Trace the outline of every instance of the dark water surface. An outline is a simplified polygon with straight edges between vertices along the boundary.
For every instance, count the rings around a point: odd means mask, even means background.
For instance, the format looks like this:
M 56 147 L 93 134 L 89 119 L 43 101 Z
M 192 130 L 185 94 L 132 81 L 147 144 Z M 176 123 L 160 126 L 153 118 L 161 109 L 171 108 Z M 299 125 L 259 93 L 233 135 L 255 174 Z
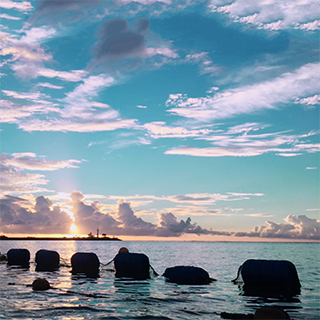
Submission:
M 40 249 L 56 250 L 66 263 L 70 265 L 70 258 L 74 252 L 93 252 L 97 254 L 101 262 L 105 264 L 113 259 L 120 247 L 125 246 L 132 252 L 141 252 L 146 254 L 155 270 L 162 275 L 166 268 L 181 265 L 191 265 L 201 267 L 208 271 L 211 277 L 219 280 L 208 285 L 194 286 L 168 283 L 162 276 L 143 281 L 122 281 L 115 279 L 113 272 L 109 270 L 113 265 L 101 267 L 100 277 L 96 279 L 78 278 L 71 275 L 70 268 L 64 266 L 55 272 L 36 272 L 34 262 L 27 270 L 8 267 L 5 263 L 0 263 L 0 319 L 57 319 L 65 320 L 100 319 L 221 319 L 220 312 L 239 313 L 252 313 L 261 306 L 278 306 L 286 310 L 293 319 L 320 319 L 320 250 L 319 243 L 239 243 L 207 242 L 148 242 L 78 241 L 0 241 L 0 252 L 5 253 L 12 248 L 27 248 L 31 254 L 31 261 L 34 261 L 35 253 Z M 230 282 L 236 277 L 238 268 L 246 259 L 275 259 L 288 260 L 295 263 L 302 287 L 301 294 L 291 301 L 283 301 L 244 296 L 239 287 Z M 38 277 L 46 278 L 54 288 L 44 292 L 35 292 L 28 286 Z

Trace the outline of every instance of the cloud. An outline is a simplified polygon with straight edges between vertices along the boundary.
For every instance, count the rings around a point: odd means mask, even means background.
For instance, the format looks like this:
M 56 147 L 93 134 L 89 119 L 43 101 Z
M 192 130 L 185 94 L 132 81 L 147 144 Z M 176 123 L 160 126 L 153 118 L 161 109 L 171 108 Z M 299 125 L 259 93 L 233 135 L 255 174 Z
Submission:
M 319 131 L 314 131 L 304 134 L 288 134 L 288 132 L 281 132 L 258 134 L 251 134 L 249 133 L 270 127 L 268 125 L 255 123 L 247 123 L 229 128 L 226 132 L 222 132 L 218 135 L 211 135 L 203 136 L 196 138 L 211 142 L 212 146 L 202 148 L 189 146 L 181 146 L 165 151 L 165 154 L 178 155 L 184 155 L 206 157 L 221 157 L 225 156 L 244 157 L 258 156 L 267 153 L 273 153 L 276 155 L 286 157 L 291 157 L 301 155 L 305 153 L 314 153 L 320 151 L 320 144 L 310 142 L 310 138 L 319 134 Z
M 304 215 L 289 215 L 284 219 L 286 223 L 277 223 L 270 221 L 266 221 L 267 226 L 262 226 L 256 227 L 250 232 L 242 232 L 234 234 L 237 236 L 245 236 L 267 238 L 280 238 L 297 239 L 301 239 L 320 240 L 320 222 L 315 219 L 311 219 Z
M 59 111 L 54 104 L 50 104 L 50 102 L 43 101 L 39 101 L 24 103 L 20 102 L 16 103 L 8 100 L 0 100 L 0 106 L 1 110 L 0 117 L 0 122 L 5 123 L 19 123 L 23 120 L 20 120 L 37 114 L 37 116 L 49 113 L 50 112 L 57 112 Z
M 16 2 L 9 0 L 2 0 L 4 1 L 0 1 L 0 7 L 6 9 L 17 9 L 18 11 L 27 12 L 32 10 L 33 8 L 32 4 L 30 2 L 26 1 L 20 2 Z
M 64 87 L 55 85 L 48 83 L 38 83 L 37 86 L 45 87 L 53 89 L 61 89 Z
M 206 229 L 201 228 L 200 226 L 195 223 L 191 223 L 191 219 L 190 217 L 185 220 L 186 221 L 182 220 L 178 221 L 178 219 L 171 213 L 162 213 L 160 216 L 160 226 L 161 226 L 158 230 L 158 235 L 165 236 L 180 236 L 185 233 L 199 234 L 212 234 L 212 232 Z
M 5 100 L 0 101 L 3 111 L 0 118 L 2 122 L 16 123 L 22 129 L 26 131 L 60 131 L 87 132 L 110 131 L 118 129 L 138 128 L 137 120 L 133 119 L 125 119 L 121 118 L 119 112 L 113 109 L 108 105 L 94 100 L 98 95 L 101 90 L 115 83 L 114 78 L 104 75 L 97 75 L 82 79 L 83 83 L 79 84 L 74 90 L 66 94 L 65 98 L 57 100 L 54 104 L 43 99 L 50 97 L 39 92 L 20 93 L 15 91 L 3 90 L 6 95 L 13 98 L 21 100 L 27 100 L 27 103 L 20 102 L 16 103 Z M 77 81 L 81 80 L 82 73 L 71 73 L 62 74 L 72 81 Z M 51 88 L 59 88 L 48 84 L 43 85 Z M 48 115 L 43 118 L 43 114 Z M 60 71 L 59 76 L 62 76 Z
M 80 232 L 87 233 L 99 227 L 100 231 L 108 234 L 119 235 L 148 236 L 156 236 L 163 237 L 176 236 L 178 237 L 185 233 L 202 234 L 226 234 L 223 232 L 214 232 L 202 228 L 195 223 L 191 223 L 191 218 L 187 218 L 187 221 L 182 220 L 178 221 L 176 217 L 171 213 L 164 213 L 160 214 L 160 220 L 158 225 L 145 221 L 141 218 L 136 216 L 136 214 L 132 209 L 130 203 L 120 200 L 118 203 L 118 208 L 116 213 L 102 213 L 99 210 L 99 201 L 94 201 L 89 204 L 84 204 L 84 197 L 81 192 L 74 191 L 71 195 L 75 217 L 75 223 Z
M 112 64 L 121 59 L 135 58 L 140 57 L 146 54 L 145 37 L 143 34 L 148 30 L 149 25 L 149 21 L 145 18 L 138 21 L 137 31 L 129 30 L 127 20 L 120 18 L 105 22 L 100 28 L 98 35 L 99 39 L 94 45 L 93 50 L 95 57 L 89 68 L 96 68 L 108 64 Z
M 95 44 L 92 49 L 94 56 L 87 69 L 93 71 L 104 69 L 107 72 L 125 72 L 136 69 L 141 66 L 151 69 L 158 68 L 165 64 L 169 63 L 174 59 L 178 58 L 178 54 L 170 48 L 171 43 L 162 40 L 157 36 L 149 32 L 149 20 L 145 18 L 139 19 L 135 25 L 131 29 L 125 19 L 117 18 L 106 22 L 102 24 L 98 33 L 98 40 Z M 147 36 L 149 35 L 149 44 L 147 47 Z
M 77 168 L 79 167 L 73 164 L 78 164 L 83 161 L 73 159 L 64 161 L 46 160 L 43 158 L 37 158 L 35 154 L 25 153 L 15 153 L 11 155 L 6 154 L 2 153 L 4 154 L 0 154 L 0 163 L 5 166 L 15 167 L 24 170 L 54 171 L 65 168 Z
M 54 233 L 61 234 L 69 233 L 72 221 L 67 213 L 61 210 L 59 206 L 53 206 L 53 203 L 49 199 L 42 196 L 36 198 L 34 203 L 30 205 L 28 209 L 24 208 L 26 199 L 21 198 L 5 197 L 4 199 L 0 199 L 0 217 L 1 233 L 16 233 L 41 234 L 46 233 L 50 234 Z
M 314 108 L 315 105 L 320 104 L 320 95 L 318 94 L 315 95 L 310 97 L 309 97 L 298 99 L 300 98 L 296 98 L 295 103 L 298 104 L 304 105 L 308 108 L 310 109 Z
M 306 167 L 307 170 L 316 170 L 319 168 L 317 167 Z
M 8 15 L 9 14 L 0 14 L 0 19 L 16 20 L 20 20 L 21 18 Z
M 215 231 L 206 229 L 191 221 L 190 216 L 185 220 L 180 220 L 171 212 L 163 212 L 158 214 L 159 221 L 157 224 L 148 222 L 137 216 L 142 210 L 133 211 L 130 203 L 123 200 L 119 201 L 117 206 L 109 206 L 92 199 L 97 198 L 102 199 L 115 198 L 95 195 L 84 196 L 80 191 L 75 191 L 69 194 L 53 196 L 51 200 L 42 196 L 38 197 L 27 197 L 21 198 L 9 196 L 2 197 L 0 201 L 1 208 L 0 212 L 1 232 L 12 233 L 69 233 L 70 224 L 75 223 L 79 234 L 87 234 L 99 228 L 100 232 L 112 235 L 152 236 L 165 237 L 178 237 L 184 234 L 213 235 L 235 236 L 240 237 L 246 236 L 253 237 L 271 238 L 320 240 L 320 222 L 315 219 L 311 219 L 303 215 L 298 216 L 290 215 L 285 219 L 285 223 L 277 223 L 267 220 L 267 226 L 256 227 L 250 232 Z M 241 211 L 242 209 L 225 208 L 212 210 L 211 215 L 230 215 L 229 211 Z M 270 217 L 270 214 L 256 213 L 258 214 L 245 214 L 252 217 Z M 190 206 L 190 211 L 186 210 L 186 214 L 199 210 L 202 207 Z M 230 195 L 245 196 L 256 194 L 239 193 L 230 193 Z M 54 206 L 53 201 L 62 203 Z M 179 208 L 175 208 L 177 213 L 179 214 Z M 148 215 L 153 214 L 149 210 Z
M 200 52 L 202 53 L 197 53 L 189 54 L 185 57 L 185 61 L 191 63 L 196 63 L 200 64 L 200 74 L 205 74 L 209 73 L 212 74 L 216 74 L 220 69 L 221 68 L 217 66 L 213 64 L 213 63 L 208 57 L 208 52 Z M 217 89 L 213 89 L 214 91 Z
M 50 27 L 46 26 L 42 26 L 40 27 L 36 27 L 29 29 L 20 31 L 21 33 L 25 33 L 26 35 L 21 37 L 20 42 L 31 44 L 34 43 L 38 43 L 44 40 L 51 38 L 57 34 L 56 30 Z
M 184 94 L 172 94 L 166 102 L 169 113 L 183 117 L 197 120 L 207 122 L 217 119 L 229 118 L 237 115 L 255 113 L 264 109 L 274 109 L 299 97 L 303 97 L 317 93 L 320 89 L 320 77 L 318 71 L 319 67 L 319 63 L 310 63 L 299 68 L 293 72 L 284 74 L 272 80 L 233 89 L 225 92 L 217 93 L 211 97 L 190 98 Z
M 39 186 L 48 184 L 48 180 L 46 180 L 44 175 L 36 173 L 27 173 L 24 171 L 53 171 L 68 168 L 79 168 L 75 165 L 82 162 L 78 160 L 54 161 L 39 157 L 32 153 L 15 153 L 11 155 L 3 153 L 0 156 L 0 169 L 1 173 L 0 186 L 0 190 L 1 194 L 18 193 L 43 192 L 47 190 Z
M 189 130 L 183 127 L 178 127 L 166 126 L 164 122 L 151 122 L 153 123 L 148 123 L 143 126 L 143 127 L 147 129 L 148 133 L 153 139 L 164 138 L 177 138 L 198 137 L 207 135 L 213 131 L 209 129 L 199 129 Z
M 320 11 L 318 3 L 316 0 L 305 0 L 307 1 L 294 0 L 284 3 L 280 1 L 268 1 L 258 0 L 249 2 L 244 0 L 210 0 L 209 9 L 213 12 L 217 12 L 226 15 L 231 20 L 238 23 L 249 24 L 259 29 L 269 30 L 274 31 L 286 29 L 300 29 L 310 31 L 315 30 L 319 28 L 318 20 L 320 15 Z
M 44 24 L 42 23 L 58 25 L 62 22 L 71 24 L 85 18 L 88 13 L 98 4 L 98 0 L 63 0 L 59 1 L 53 0 L 38 0 L 36 10 L 31 16 L 28 21 L 29 24 Z
M 15 63 L 12 67 L 16 74 L 18 76 L 22 78 L 36 78 L 40 76 L 50 78 L 57 78 L 64 81 L 73 82 L 78 82 L 82 80 L 88 74 L 86 71 L 82 70 L 60 71 L 48 68 L 45 68 L 37 64 L 29 63 L 30 64 L 19 63 Z

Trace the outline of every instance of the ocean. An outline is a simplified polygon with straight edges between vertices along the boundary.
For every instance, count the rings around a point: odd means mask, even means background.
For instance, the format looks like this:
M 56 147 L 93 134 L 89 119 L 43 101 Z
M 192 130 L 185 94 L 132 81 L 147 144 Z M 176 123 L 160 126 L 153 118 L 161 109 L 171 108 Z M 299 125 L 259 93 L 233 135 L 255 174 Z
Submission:
M 87 241 L 9 241 L 0 241 L 0 252 L 5 253 L 12 248 L 27 248 L 31 254 L 31 263 L 29 269 L 8 268 L 5 262 L 0 263 L 0 319 L 56 319 L 63 320 L 98 319 L 112 320 L 121 319 L 221 319 L 221 312 L 244 314 L 251 314 L 262 306 L 282 307 L 293 319 L 320 319 L 320 256 L 319 243 L 287 243 L 199 242 Z M 150 263 L 159 275 L 148 280 L 138 281 L 122 281 L 115 278 L 111 269 L 114 264 L 100 266 L 100 277 L 95 279 L 72 276 L 67 265 L 54 272 L 36 272 L 34 263 L 35 253 L 40 249 L 54 250 L 59 253 L 63 263 L 70 264 L 70 258 L 76 252 L 95 252 L 101 263 L 106 264 L 114 258 L 118 251 L 123 246 L 128 248 L 130 252 L 144 253 L 149 257 Z M 302 287 L 301 294 L 290 300 L 244 296 L 240 287 L 230 281 L 236 277 L 238 269 L 247 259 L 274 259 L 291 261 L 296 267 Z M 166 282 L 162 275 L 166 268 L 180 265 L 198 266 L 204 269 L 217 281 L 207 285 L 182 285 Z M 46 291 L 33 291 L 29 285 L 38 277 L 47 279 L 53 288 Z

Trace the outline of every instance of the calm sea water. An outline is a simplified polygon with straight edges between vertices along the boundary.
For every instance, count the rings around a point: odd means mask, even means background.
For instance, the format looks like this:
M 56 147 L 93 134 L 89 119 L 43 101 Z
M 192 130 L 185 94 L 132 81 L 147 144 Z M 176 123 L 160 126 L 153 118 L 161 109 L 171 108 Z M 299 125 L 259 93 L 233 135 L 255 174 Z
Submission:
M 220 312 L 241 313 L 252 313 L 261 306 L 278 306 L 286 310 L 293 319 L 320 319 L 320 252 L 318 243 L 234 243 L 212 242 L 143 242 L 83 241 L 0 241 L 0 252 L 5 253 L 12 248 L 27 248 L 30 252 L 33 261 L 38 249 L 56 250 L 69 265 L 72 254 L 76 252 L 95 252 L 102 263 L 107 263 L 113 259 L 120 247 L 125 246 L 132 252 L 141 252 L 147 255 L 153 268 L 161 275 L 167 267 L 182 265 L 191 265 L 204 268 L 217 282 L 201 286 L 179 285 L 166 282 L 162 276 L 143 281 L 119 281 L 114 278 L 114 273 L 109 270 L 111 265 L 107 267 L 102 266 L 99 279 L 75 278 L 70 274 L 70 269 L 66 265 L 55 272 L 36 272 L 34 262 L 28 270 L 8 268 L 5 263 L 0 263 L 0 319 L 60 319 L 67 320 L 92 319 L 221 319 Z M 295 263 L 302 287 L 301 294 L 292 302 L 243 296 L 239 287 L 230 282 L 236 277 L 238 268 L 246 259 L 275 259 L 288 260 Z M 38 277 L 46 278 L 54 288 L 44 292 L 35 292 L 28 286 Z

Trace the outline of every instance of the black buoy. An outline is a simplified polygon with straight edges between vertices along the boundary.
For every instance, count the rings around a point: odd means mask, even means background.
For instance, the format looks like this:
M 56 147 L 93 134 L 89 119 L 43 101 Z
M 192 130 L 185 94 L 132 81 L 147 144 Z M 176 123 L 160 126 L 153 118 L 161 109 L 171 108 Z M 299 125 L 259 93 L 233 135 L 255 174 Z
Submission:
M 80 252 L 76 252 L 71 258 L 72 271 L 71 271 L 73 275 L 81 274 L 85 274 L 86 276 L 95 278 L 99 276 L 99 271 L 100 263 L 98 258 L 96 254 L 94 253 Z
M 60 265 L 60 255 L 55 251 L 40 249 L 42 250 L 37 251 L 35 258 L 36 266 L 36 271 L 53 271 L 58 269 Z
M 266 295 L 270 294 L 274 295 L 287 295 L 291 296 L 299 294 L 301 286 L 295 266 L 292 262 L 284 260 L 257 260 L 251 259 L 244 262 L 244 264 L 239 268 L 238 277 L 240 272 L 243 282 L 243 290 L 246 295 Z M 237 282 L 236 278 L 233 282 Z
M 174 266 L 176 267 L 167 268 L 164 273 L 163 275 L 169 283 L 170 282 L 180 284 L 197 285 L 208 284 L 215 280 L 216 279 L 211 279 L 208 273 L 208 272 L 201 268 L 192 266 Z
M 30 253 L 27 249 L 10 249 L 7 254 L 7 264 L 10 265 L 15 265 L 20 266 L 24 268 L 28 268 L 29 267 Z
M 149 259 L 145 254 L 139 253 L 130 253 L 124 250 L 119 249 L 119 252 L 114 259 L 114 264 L 116 272 L 115 276 L 118 278 L 131 278 L 137 280 L 141 280 L 150 279 L 149 266 L 150 268 Z
M 42 291 L 50 289 L 51 287 L 49 283 L 46 279 L 41 278 L 37 278 L 37 279 L 33 281 L 32 286 L 33 290 L 36 291 Z

